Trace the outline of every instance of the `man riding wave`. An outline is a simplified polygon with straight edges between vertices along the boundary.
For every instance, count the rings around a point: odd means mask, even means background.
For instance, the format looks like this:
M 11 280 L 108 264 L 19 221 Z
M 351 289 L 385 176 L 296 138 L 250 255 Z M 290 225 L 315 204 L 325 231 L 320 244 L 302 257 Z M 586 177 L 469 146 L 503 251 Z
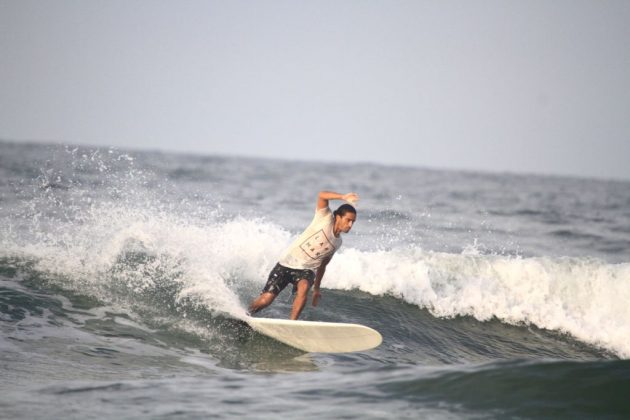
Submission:
M 249 313 L 253 314 L 270 305 L 281 291 L 290 283 L 294 286 L 296 293 L 290 317 L 293 321 L 297 319 L 305 306 L 309 290 L 313 286 L 313 295 L 312 304 L 316 307 L 321 296 L 320 285 L 327 266 L 334 254 L 342 244 L 341 233 L 349 233 L 357 217 L 356 209 L 352 205 L 360 199 L 356 193 L 339 194 L 335 192 L 321 191 L 318 195 L 317 205 L 315 215 L 311 223 L 305 230 L 286 250 L 270 273 L 267 282 L 260 295 L 249 305 Z M 343 204 L 333 212 L 329 208 L 329 200 L 342 200 L 351 204 Z

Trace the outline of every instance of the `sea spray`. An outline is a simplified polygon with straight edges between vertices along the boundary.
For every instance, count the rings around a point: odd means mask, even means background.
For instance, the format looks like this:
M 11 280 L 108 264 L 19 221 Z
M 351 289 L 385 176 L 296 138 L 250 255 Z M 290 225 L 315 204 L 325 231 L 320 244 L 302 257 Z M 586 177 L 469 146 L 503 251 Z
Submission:
M 239 299 L 239 291 L 259 288 L 260 279 L 265 278 L 276 257 L 289 240 L 289 233 L 264 221 L 250 221 L 238 218 L 230 221 L 210 223 L 204 226 L 190 224 L 178 218 L 161 215 L 150 216 L 147 211 L 125 209 L 94 211 L 94 222 L 64 227 L 72 230 L 71 234 L 62 233 L 59 226 L 56 235 L 50 235 L 40 242 L 8 247 L 5 252 L 35 261 L 34 269 L 54 276 L 67 287 L 93 294 L 107 302 L 113 284 L 126 293 L 142 294 L 167 283 L 175 283 L 177 291 L 176 300 L 192 301 L 205 306 L 210 310 L 227 313 L 236 316 L 244 316 L 244 308 Z
M 155 289 L 169 290 L 175 303 L 201 305 L 211 311 L 228 313 L 233 316 L 244 316 L 245 310 L 238 296 L 239 291 L 252 285 L 251 280 L 264 277 L 290 236 L 287 232 L 261 220 L 246 220 L 238 216 L 224 214 L 220 202 L 215 200 L 211 192 L 202 194 L 192 189 L 184 194 L 180 186 L 146 168 L 136 167 L 134 157 L 114 151 L 66 149 L 53 149 L 52 158 L 42 162 L 38 176 L 31 180 L 9 180 L 18 187 L 20 199 L 2 218 L 0 241 L 4 257 L 19 257 L 52 281 L 72 290 L 92 295 L 106 302 L 122 298 L 132 300 Z

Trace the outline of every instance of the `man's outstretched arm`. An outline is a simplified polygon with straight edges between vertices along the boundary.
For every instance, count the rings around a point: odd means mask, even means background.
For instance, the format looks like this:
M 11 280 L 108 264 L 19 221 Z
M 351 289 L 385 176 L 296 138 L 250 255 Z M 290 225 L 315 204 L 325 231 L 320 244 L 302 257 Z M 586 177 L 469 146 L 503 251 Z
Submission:
M 328 207 L 330 200 L 343 200 L 353 205 L 359 200 L 358 194 L 352 192 L 344 194 L 328 191 L 320 191 L 318 197 L 317 210 L 322 209 Z

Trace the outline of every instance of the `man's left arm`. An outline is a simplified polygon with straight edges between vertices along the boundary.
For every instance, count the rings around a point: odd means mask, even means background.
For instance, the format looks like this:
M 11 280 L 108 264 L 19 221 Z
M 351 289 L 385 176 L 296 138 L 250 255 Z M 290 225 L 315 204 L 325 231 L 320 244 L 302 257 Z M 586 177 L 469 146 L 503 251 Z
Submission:
M 312 304 L 314 307 L 318 305 L 319 300 L 321 296 L 320 287 L 321 281 L 325 273 L 327 264 L 331 261 L 331 256 L 323 260 L 320 266 L 317 271 L 314 283 L 313 292 Z
M 344 194 L 328 191 L 320 191 L 318 195 L 317 210 L 327 208 L 330 200 L 344 200 L 354 206 L 359 199 L 358 194 L 352 192 Z

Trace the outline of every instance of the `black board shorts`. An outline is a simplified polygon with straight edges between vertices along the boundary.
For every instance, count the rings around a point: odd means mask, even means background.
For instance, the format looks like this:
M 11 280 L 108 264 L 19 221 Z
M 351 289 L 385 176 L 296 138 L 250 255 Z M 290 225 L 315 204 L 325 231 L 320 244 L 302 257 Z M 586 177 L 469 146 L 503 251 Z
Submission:
M 269 274 L 268 280 L 262 292 L 269 292 L 278 295 L 290 282 L 294 287 L 294 291 L 299 280 L 306 279 L 309 283 L 309 288 L 313 285 L 315 277 L 315 271 L 308 269 L 296 269 L 285 267 L 278 263 Z

